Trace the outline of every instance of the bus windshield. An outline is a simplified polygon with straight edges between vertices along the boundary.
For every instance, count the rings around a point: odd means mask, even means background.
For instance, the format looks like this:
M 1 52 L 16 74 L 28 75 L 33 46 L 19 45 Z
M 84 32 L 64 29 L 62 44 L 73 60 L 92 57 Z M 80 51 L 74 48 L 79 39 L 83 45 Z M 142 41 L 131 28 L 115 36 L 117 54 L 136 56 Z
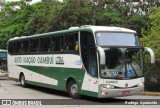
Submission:
M 139 45 L 137 38 L 135 34 L 128 33 L 124 33 L 102 32 L 98 32 L 96 35 L 97 42 L 98 46 L 100 46 L 104 49 L 105 53 L 106 62 L 105 63 L 105 69 L 101 69 L 101 74 L 100 72 L 101 77 L 106 78 L 132 78 L 139 77 L 143 76 L 143 66 L 142 53 L 142 49 Z
M 142 49 L 140 48 L 119 48 L 113 47 L 115 48 L 111 47 L 113 48 L 106 48 L 105 52 L 106 60 L 105 69 L 102 69 L 101 72 L 101 77 L 106 78 L 126 78 L 126 77 L 130 78 L 135 77 L 133 78 L 138 77 L 144 76 L 143 75 L 143 70 L 142 53 Z
M 139 43 L 138 42 L 136 35 L 132 33 L 127 33 L 111 32 L 99 32 L 97 33 L 96 34 L 97 44 L 100 46 L 109 46 L 107 45 L 112 46 L 118 46 L 116 45 L 121 46 L 138 46 Z
M 105 53 L 105 59 L 106 57 L 105 64 L 105 68 L 100 70 L 100 76 L 103 78 L 131 78 L 142 77 L 143 75 L 143 67 L 142 52 L 142 48 L 128 47 L 106 47 L 105 49 L 104 47 Z

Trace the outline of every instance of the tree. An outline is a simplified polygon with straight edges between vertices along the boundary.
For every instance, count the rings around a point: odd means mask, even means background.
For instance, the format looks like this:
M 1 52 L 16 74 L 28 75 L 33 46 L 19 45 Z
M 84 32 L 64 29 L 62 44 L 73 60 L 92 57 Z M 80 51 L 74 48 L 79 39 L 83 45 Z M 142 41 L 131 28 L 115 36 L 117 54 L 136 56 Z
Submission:
M 27 22 L 27 17 L 32 11 L 31 7 L 28 5 L 29 4 L 23 1 L 19 1 L 21 2 L 11 2 L 5 3 L 4 7 L 1 9 L 0 14 L 0 47 L 4 49 L 6 48 L 6 42 L 11 38 L 16 36 L 20 36 L 25 35 L 24 28 L 25 30 L 25 25 Z
M 4 4 L 5 4 L 5 0 L 0 0 L 0 9 L 3 8 Z
M 151 22 L 151 26 L 150 30 L 144 33 L 143 35 L 145 35 L 141 38 L 141 42 L 143 46 L 151 47 L 154 51 L 156 56 L 156 61 L 155 65 L 150 65 L 149 60 L 149 55 L 145 55 L 145 71 L 147 86 L 149 90 L 153 90 L 153 87 L 157 87 L 159 88 L 156 88 L 156 90 L 160 90 L 160 89 L 158 86 L 160 85 L 160 76 L 159 72 L 160 68 L 160 20 L 159 22 L 160 16 L 160 8 L 152 8 L 150 13 L 149 14 L 149 18 Z
M 156 55 L 157 61 L 158 62 L 160 62 L 160 46 L 159 48 L 160 44 L 160 40 L 159 42 L 160 38 L 160 20 L 159 22 L 160 16 L 160 8 L 152 8 L 152 9 L 149 15 L 149 18 L 151 22 L 151 27 L 149 31 L 147 31 L 147 36 L 143 36 L 143 38 L 141 38 L 141 42 L 144 46 L 148 46 L 152 48 L 154 51 Z
M 117 0 L 99 0 L 96 4 L 92 2 L 90 1 L 92 0 L 64 0 L 61 4 L 60 2 L 56 2 L 56 0 L 44 0 L 41 2 L 34 4 L 30 5 L 27 0 L 21 0 L 23 1 L 16 2 L 4 3 L 4 4 L 0 12 L 0 30 L 1 48 L 5 48 L 5 44 L 7 41 L 9 39 L 16 36 L 30 35 L 48 32 L 60 30 L 65 29 L 67 29 L 72 26 L 91 25 L 117 26 L 124 27 L 136 30 L 141 37 L 142 31 L 143 30 L 144 31 L 150 29 L 148 15 L 146 14 L 140 14 L 137 12 L 133 12 L 132 13 L 131 8 L 143 8 L 143 6 L 158 6 L 158 5 L 149 0 L 148 5 L 147 4 L 139 3 L 140 4 L 135 7 L 132 6 L 132 0 L 121 1 Z

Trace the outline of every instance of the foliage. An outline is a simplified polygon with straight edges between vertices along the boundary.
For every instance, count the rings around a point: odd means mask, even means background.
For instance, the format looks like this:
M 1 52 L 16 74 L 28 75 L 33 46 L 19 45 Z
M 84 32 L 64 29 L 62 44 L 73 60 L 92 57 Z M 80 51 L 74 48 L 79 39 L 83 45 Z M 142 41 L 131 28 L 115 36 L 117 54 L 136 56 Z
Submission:
M 144 35 L 142 39 L 141 37 L 141 42 L 143 46 L 146 46 L 152 48 L 154 50 L 156 57 L 156 63 L 155 65 L 151 65 L 149 62 L 149 57 L 150 59 L 149 55 L 146 55 L 145 58 L 145 71 L 147 86 L 146 86 L 148 90 L 154 89 L 152 88 L 156 86 L 158 86 L 156 87 L 160 86 L 160 76 L 159 72 L 160 68 L 160 20 L 159 22 L 160 16 L 160 8 L 152 8 L 150 13 L 149 16 L 151 26 L 150 30 L 149 30 L 142 35 Z M 160 89 L 160 88 L 158 89 L 159 91 Z
M 31 8 L 26 2 L 22 1 L 18 2 L 10 2 L 5 4 L 4 6 L 5 7 L 1 9 L 0 14 L 0 46 L 1 48 L 5 48 L 6 46 L 5 42 L 6 43 L 8 39 L 12 38 L 12 37 L 25 35 L 24 29 L 25 27 L 26 22 L 27 24 L 27 19 L 28 15 L 32 12 Z
M 144 66 L 145 67 L 144 71 L 145 79 L 145 84 L 146 90 L 153 91 L 159 91 L 160 89 L 160 73 L 159 75 L 160 66 L 159 62 L 154 63 L 156 64 L 151 64 L 146 62 Z
M 159 54 L 160 50 L 160 40 L 159 42 L 160 38 L 160 20 L 159 22 L 160 16 L 160 8 L 152 8 L 152 9 L 149 15 L 149 18 L 151 22 L 151 29 L 144 34 L 146 35 L 147 33 L 147 36 L 143 36 L 143 38 L 141 38 L 141 42 L 143 46 L 147 46 L 152 48 L 154 50 L 157 60 L 156 58 L 157 62 L 160 62 L 160 52 Z
M 1 48 L 5 48 L 5 44 L 7 41 L 9 39 L 16 36 L 31 35 L 41 33 L 65 29 L 67 29 L 72 26 L 91 25 L 96 25 L 115 26 L 119 26 L 128 28 L 136 30 L 141 37 L 141 29 L 143 26 L 144 30 L 148 29 L 148 19 L 147 19 L 145 14 L 142 15 L 137 12 L 133 12 L 133 8 L 138 10 L 139 8 L 140 7 L 144 9 L 145 13 L 147 13 L 146 8 L 144 7 L 146 7 L 153 4 L 150 0 L 148 4 L 148 5 L 141 3 L 138 4 L 140 5 L 133 6 L 131 0 L 123 1 L 124 2 L 117 0 L 101 0 L 96 4 L 92 2 L 89 0 L 66 0 L 62 3 L 56 2 L 56 0 L 47 0 L 49 1 L 44 0 L 41 2 L 31 5 L 30 6 L 28 1 L 27 0 L 23 0 L 18 2 L 7 2 L 7 3 L 3 0 L 1 0 L 0 5 L 1 3 L 0 20 L 0 46 Z
M 119 26 L 124 27 L 136 30 L 140 37 L 145 34 L 151 34 L 148 36 L 144 36 L 141 40 L 144 46 L 150 46 L 155 49 L 156 54 L 160 59 L 159 51 L 159 47 L 155 45 L 159 44 L 158 40 L 157 42 L 150 41 L 153 37 L 159 39 L 158 33 L 159 28 L 155 25 L 159 22 L 158 18 L 159 18 L 157 14 L 159 10 L 152 9 L 151 13 L 148 18 L 148 13 L 149 7 L 156 7 L 160 4 L 154 2 L 150 0 L 145 1 L 149 3 L 141 3 L 140 1 L 138 5 L 133 5 L 132 0 L 123 1 L 115 0 L 101 0 L 97 3 L 94 3 L 89 0 L 66 0 L 62 3 L 56 2 L 56 0 L 52 1 L 53 0 L 47 0 L 49 1 L 44 0 L 41 2 L 31 5 L 27 1 L 28 0 L 24 0 L 17 2 L 7 2 L 7 3 L 3 0 L 1 0 L 0 5 L 1 3 L 0 20 L 0 48 L 5 48 L 5 44 L 7 41 L 9 39 L 16 36 L 30 35 L 48 32 L 65 29 L 67 29 L 72 26 L 91 25 Z M 149 33 L 144 31 L 149 31 L 152 23 L 152 27 Z M 154 19 L 157 17 L 157 20 Z

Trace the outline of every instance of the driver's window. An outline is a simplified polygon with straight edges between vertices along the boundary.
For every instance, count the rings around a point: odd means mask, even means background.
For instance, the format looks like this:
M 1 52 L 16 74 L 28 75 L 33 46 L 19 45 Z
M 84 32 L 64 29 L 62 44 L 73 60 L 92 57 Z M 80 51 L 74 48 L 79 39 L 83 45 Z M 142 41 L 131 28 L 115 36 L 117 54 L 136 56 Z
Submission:
M 117 66 L 121 64 L 120 62 L 122 58 L 122 54 L 121 50 L 120 50 L 117 48 L 110 48 L 105 51 L 106 61 L 106 67 L 109 69 L 113 69 Z
M 91 76 L 96 77 L 98 76 L 98 72 L 96 71 L 98 71 L 97 66 L 97 56 L 95 48 L 93 48 L 89 50 L 89 72 L 88 72 Z
M 90 32 L 83 31 L 79 34 L 81 34 L 80 37 L 80 43 L 81 49 L 81 53 L 83 64 L 85 68 L 87 71 L 88 73 L 89 69 L 89 64 L 88 66 L 89 62 L 88 64 L 89 60 L 89 49 L 90 47 L 94 47 L 95 45 L 94 39 L 94 35 Z

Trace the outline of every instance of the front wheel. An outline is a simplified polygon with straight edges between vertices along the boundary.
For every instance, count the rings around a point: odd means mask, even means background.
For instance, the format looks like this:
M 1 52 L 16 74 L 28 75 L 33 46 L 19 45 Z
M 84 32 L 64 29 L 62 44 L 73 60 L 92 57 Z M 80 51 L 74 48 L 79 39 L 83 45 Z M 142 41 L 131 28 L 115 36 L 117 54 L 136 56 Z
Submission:
M 78 92 L 78 87 L 75 81 L 71 80 L 68 84 L 68 93 L 70 96 L 71 97 L 77 99 L 81 97 L 80 93 L 79 95 Z
M 26 87 L 25 77 L 22 73 L 22 75 L 20 75 L 20 83 L 22 87 Z

